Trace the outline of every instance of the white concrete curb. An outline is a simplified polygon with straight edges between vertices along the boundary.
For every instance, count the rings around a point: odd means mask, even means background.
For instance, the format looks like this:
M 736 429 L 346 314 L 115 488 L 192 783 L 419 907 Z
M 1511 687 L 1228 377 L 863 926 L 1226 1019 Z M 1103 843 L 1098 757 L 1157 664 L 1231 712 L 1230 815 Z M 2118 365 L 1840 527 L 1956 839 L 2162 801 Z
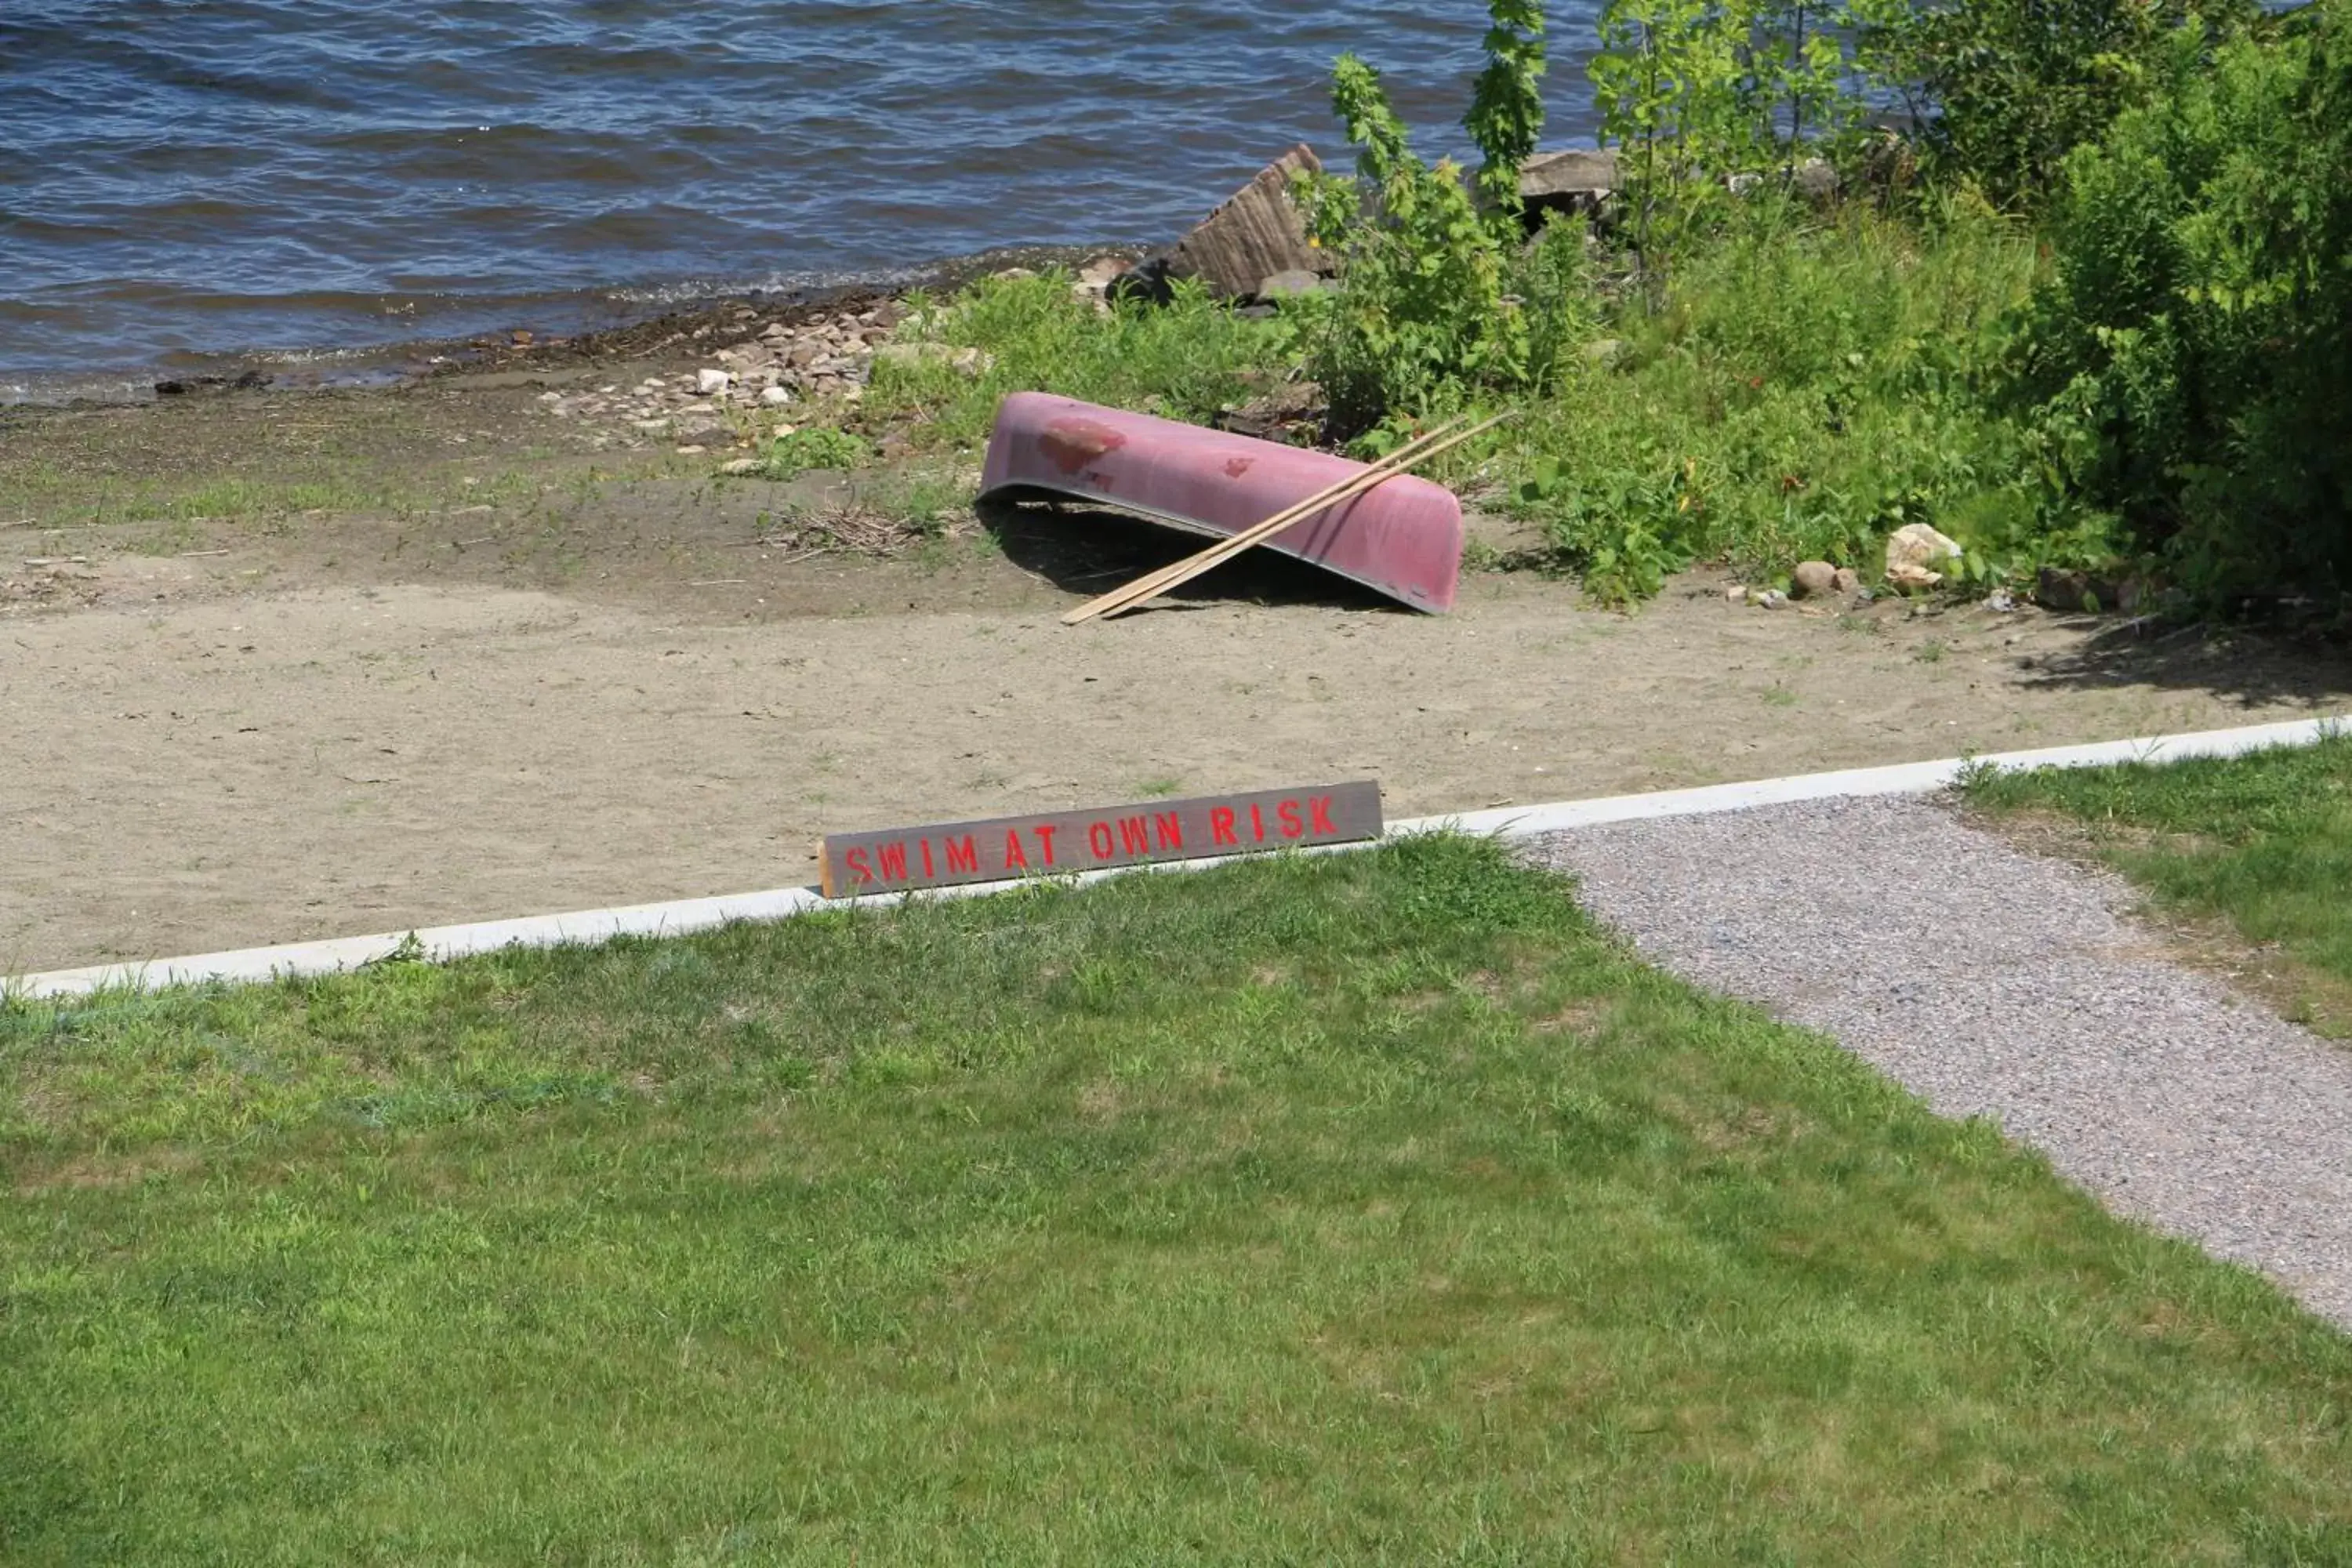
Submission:
M 332 973 L 380 962 L 414 939 L 425 955 L 441 961 L 504 949 L 598 942 L 620 935 L 677 935 L 743 920 L 777 920 L 822 910 L 849 908 L 851 900 L 828 900 L 813 888 L 790 888 L 751 893 L 530 917 L 36 973 L 0 982 L 0 993 L 31 999 L 208 982 L 265 982 L 283 976 Z M 1387 837 L 1449 830 L 1516 838 L 1617 821 L 1724 812 L 1799 801 L 1899 794 L 1929 794 L 1951 785 L 1969 765 L 2021 770 L 2236 755 L 2272 748 L 2310 745 L 2352 729 L 2352 720 L 2334 718 L 1785 777 L 1753 782 L 1402 820 L 1388 825 Z M 1227 862 L 1208 858 L 1087 872 L 1069 879 L 1082 885 L 1132 870 L 1192 870 Z M 999 892 L 1017 884 L 995 883 L 940 889 L 919 897 L 962 897 Z

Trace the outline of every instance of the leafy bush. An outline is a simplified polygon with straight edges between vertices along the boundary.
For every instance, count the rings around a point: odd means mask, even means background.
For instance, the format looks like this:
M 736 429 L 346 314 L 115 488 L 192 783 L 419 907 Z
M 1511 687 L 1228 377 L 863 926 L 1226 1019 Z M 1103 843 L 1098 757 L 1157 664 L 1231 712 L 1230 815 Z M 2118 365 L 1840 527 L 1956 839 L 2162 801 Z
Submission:
M 873 461 L 874 450 L 863 438 L 846 431 L 825 426 L 812 426 L 791 431 L 772 443 L 763 470 L 768 479 L 788 479 L 811 470 L 856 468 Z
M 2185 30 L 2169 48 L 2162 88 L 2068 163 L 2068 192 L 2054 221 L 2055 266 L 2035 301 L 2018 362 L 2016 390 L 2032 404 L 2053 494 L 2119 518 L 2141 547 L 2160 551 L 2190 586 L 2218 592 L 2294 584 L 2341 588 L 2352 574 L 2352 0 L 2323 0 L 2315 26 L 2271 44 L 2235 38 L 2209 58 L 2201 35 Z
M 1311 235 L 1341 259 L 1341 288 L 1335 295 L 1297 306 L 1310 370 L 1331 397 L 1333 424 L 1345 433 L 1364 429 L 1394 411 L 1407 414 L 1461 401 L 1480 386 L 1517 387 L 1539 374 L 1528 315 L 1512 291 L 1520 233 L 1518 168 L 1540 134 L 1543 15 L 1539 0 L 1490 0 L 1487 58 L 1465 123 L 1484 158 L 1473 187 L 1450 160 L 1428 165 L 1415 154 L 1373 68 L 1351 54 L 1340 57 L 1334 72 L 1333 105 L 1359 154 L 1356 180 L 1307 177 L 1297 188 Z
M 2098 139 L 2119 113 L 2160 93 L 2173 40 L 2210 26 L 2235 29 L 2255 15 L 2253 0 L 1858 0 L 1855 33 L 1874 81 L 1906 102 L 1922 125 L 1932 172 L 1972 181 L 1998 201 L 2022 207 L 2037 207 L 2057 192 L 2063 163 L 2073 149 Z

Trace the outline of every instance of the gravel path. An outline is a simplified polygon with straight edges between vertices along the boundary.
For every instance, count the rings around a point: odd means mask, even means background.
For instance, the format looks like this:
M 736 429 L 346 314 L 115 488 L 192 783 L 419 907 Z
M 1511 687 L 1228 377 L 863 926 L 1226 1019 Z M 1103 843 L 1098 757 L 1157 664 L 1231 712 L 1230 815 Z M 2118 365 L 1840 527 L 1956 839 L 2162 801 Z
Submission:
M 2154 956 L 2152 941 L 2123 916 L 2136 896 L 2119 879 L 2021 852 L 1927 801 L 1871 798 L 1584 828 L 1532 842 L 1531 855 L 1580 877 L 1586 905 L 1675 973 L 1827 1032 L 1950 1117 L 1986 1114 L 2119 1211 L 2275 1278 L 2318 1313 L 2352 1329 L 2352 1051 L 2327 1044 L 2216 982 Z

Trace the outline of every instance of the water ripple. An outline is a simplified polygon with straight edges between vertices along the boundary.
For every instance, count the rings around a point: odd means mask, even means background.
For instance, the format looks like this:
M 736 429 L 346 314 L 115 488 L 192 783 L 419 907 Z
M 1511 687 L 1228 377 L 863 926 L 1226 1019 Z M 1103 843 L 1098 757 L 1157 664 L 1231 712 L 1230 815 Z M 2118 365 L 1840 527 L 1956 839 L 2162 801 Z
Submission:
M 1337 147 L 1327 99 L 1330 58 L 1350 47 L 1388 69 L 1394 99 L 1436 148 L 1453 152 L 1485 12 L 1478 0 L 1244 7 L 1199 0 L 8 0 L 0 15 L 0 370 L 32 374 L 104 366 L 110 374 L 185 352 L 320 349 L 521 323 L 555 328 L 714 288 L 880 275 L 918 260 L 1023 243 L 1070 244 L 1171 236 L 1291 140 Z M 1560 7 L 1551 96 L 1557 136 L 1590 129 L 1580 58 L 1591 12 Z

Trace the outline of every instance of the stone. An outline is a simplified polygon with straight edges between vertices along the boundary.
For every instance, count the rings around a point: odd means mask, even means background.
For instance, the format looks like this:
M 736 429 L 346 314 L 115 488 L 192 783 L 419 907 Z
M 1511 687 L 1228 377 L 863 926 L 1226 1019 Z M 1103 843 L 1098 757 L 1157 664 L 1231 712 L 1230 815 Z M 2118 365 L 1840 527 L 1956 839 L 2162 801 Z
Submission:
M 1799 599 L 1828 596 L 1835 592 L 1836 568 L 1828 563 L 1816 560 L 1801 563 L 1794 569 L 1791 575 L 1791 596 Z
M 1260 300 L 1277 300 L 1321 292 L 1328 286 L 1326 279 L 1318 273 L 1304 269 L 1291 269 L 1265 278 L 1257 284 L 1256 294 Z
M 793 401 L 791 391 L 781 385 L 771 385 L 761 393 L 760 400 L 763 405 L 771 407 L 782 406 Z
M 1791 193 L 1804 200 L 1818 205 L 1832 201 L 1840 192 L 1840 179 L 1835 167 L 1825 160 L 1816 157 L 1804 160 L 1790 173 L 1790 186 Z
M 1241 404 L 1222 408 L 1212 422 L 1216 428 L 1261 439 L 1291 443 L 1293 436 L 1304 436 L 1310 441 L 1321 433 L 1328 410 L 1328 397 L 1319 384 L 1310 382 L 1284 382 Z
M 1928 525 L 1914 522 L 1901 528 L 1889 537 L 1885 548 L 1885 563 L 1890 579 L 1897 566 L 1918 567 L 1931 571 L 1945 562 L 1961 556 L 1962 549 L 1958 543 Z
M 1213 210 L 1161 259 L 1161 288 L 1167 279 L 1198 279 L 1218 298 L 1239 299 L 1253 295 L 1261 280 L 1293 269 L 1323 275 L 1336 269 L 1336 261 L 1328 253 L 1309 245 L 1303 221 L 1289 194 L 1290 180 L 1297 173 L 1319 174 L 1323 166 L 1311 149 L 1299 143 L 1265 167 L 1246 185 Z M 1139 268 L 1122 275 L 1115 283 L 1143 270 Z
M 1751 595 L 1752 602 L 1760 607 L 1769 610 L 1776 610 L 1785 607 L 1790 601 L 1787 594 L 1778 589 L 1768 589 Z
M 937 342 L 919 342 L 889 343 L 877 347 L 873 357 L 877 368 L 886 365 L 912 370 L 928 365 L 950 363 L 959 352 L 950 345 Z
M 700 455 L 707 451 L 707 447 L 698 444 L 679 445 L 676 449 L 677 453 L 681 456 Z
M 670 422 L 665 418 L 646 418 L 633 421 L 634 428 L 643 435 L 658 435 L 667 433 L 670 426 Z
M 1890 586 L 1905 591 L 1924 591 L 1937 586 L 1943 580 L 1943 575 L 1912 561 L 1890 564 L 1885 577 Z
M 2008 589 L 1999 589 L 1989 595 L 1986 600 L 1987 608 L 1996 613 L 2011 613 L 2017 609 L 2017 602 L 2014 595 Z
M 1013 266 L 999 269 L 992 275 L 997 279 L 1015 281 L 1034 279 L 1038 275 L 1034 269 L 1024 267 Z
M 1832 592 L 1838 595 L 1851 595 L 1859 592 L 1862 586 L 1859 574 L 1851 568 L 1838 568 L 1832 575 Z
M 1745 603 L 1748 590 L 1743 584 L 1734 584 L 1727 586 L 1725 592 L 1725 599 L 1728 604 L 1738 605 Z
M 697 389 L 704 397 L 727 391 L 733 384 L 733 375 L 726 371 L 704 367 L 697 373 Z
M 2105 574 L 2080 570 L 2043 567 L 2039 574 L 2034 598 L 2044 607 L 2064 613 L 2089 611 L 2095 613 L 2128 608 L 2137 598 L 2136 585 Z
M 1077 284 L 1094 293 L 1099 293 L 1106 289 L 1113 280 L 1129 269 L 1129 265 L 1125 259 L 1111 256 L 1095 258 L 1078 269 Z
M 1619 185 L 1617 153 L 1611 149 L 1569 149 L 1535 153 L 1520 165 L 1519 192 L 1529 227 L 1539 226 L 1544 215 L 1554 211 L 1588 216 L 1598 216 Z
M 719 472 L 722 475 L 731 477 L 741 477 L 759 472 L 764 466 L 762 460 L 755 458 L 740 458 L 730 461 L 720 466 Z

